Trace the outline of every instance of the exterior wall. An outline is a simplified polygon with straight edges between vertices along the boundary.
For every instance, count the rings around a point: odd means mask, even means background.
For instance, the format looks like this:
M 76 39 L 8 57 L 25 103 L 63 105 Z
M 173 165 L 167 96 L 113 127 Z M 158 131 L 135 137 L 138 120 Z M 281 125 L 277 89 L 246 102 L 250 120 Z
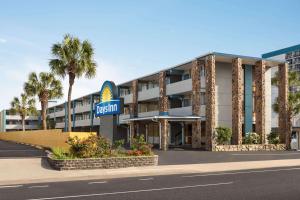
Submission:
M 216 65 L 216 126 L 224 126 L 230 128 L 232 128 L 232 65 L 229 63 L 223 63 L 217 62 Z
M 271 90 L 272 92 L 271 77 L 271 70 L 272 69 L 268 68 L 265 73 L 265 128 L 266 138 L 268 134 L 270 134 L 272 126 L 272 97 Z
M 2 140 L 11 141 L 28 144 L 40 146 L 50 148 L 55 147 L 59 147 L 67 149 L 70 146 L 65 142 L 67 141 L 69 137 L 73 137 L 77 136 L 81 139 L 85 138 L 92 134 L 96 134 L 97 133 L 77 132 L 64 132 L 63 134 L 61 130 L 39 130 L 37 131 L 24 131 L 26 132 L 21 131 L 5 133 L 0 133 L 0 139 Z

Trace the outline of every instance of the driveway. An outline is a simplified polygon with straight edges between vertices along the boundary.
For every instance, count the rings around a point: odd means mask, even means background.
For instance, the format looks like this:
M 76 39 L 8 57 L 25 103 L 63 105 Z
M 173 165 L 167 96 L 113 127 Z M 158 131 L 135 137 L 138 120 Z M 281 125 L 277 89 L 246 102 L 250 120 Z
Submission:
M 232 162 L 255 161 L 273 160 L 296 159 L 300 159 L 300 152 L 296 151 L 267 151 L 245 152 L 214 152 L 204 151 L 175 149 L 171 149 L 167 151 L 161 151 L 155 150 L 155 154 L 159 155 L 159 165 L 170 165 L 191 164 L 214 163 Z
M 45 156 L 45 152 L 43 150 L 35 148 L 31 146 L 13 143 L 14 142 L 9 142 L 0 140 L 0 159 L 9 158 L 24 158 L 37 157 L 41 157 Z

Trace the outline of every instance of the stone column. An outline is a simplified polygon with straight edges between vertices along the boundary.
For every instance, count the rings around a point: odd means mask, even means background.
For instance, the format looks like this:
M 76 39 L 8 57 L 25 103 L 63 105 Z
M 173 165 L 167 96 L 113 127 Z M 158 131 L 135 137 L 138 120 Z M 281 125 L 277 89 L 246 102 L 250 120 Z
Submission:
M 265 77 L 266 65 L 264 59 L 260 61 L 256 62 L 254 73 L 255 73 L 254 80 L 255 78 L 255 106 L 254 110 L 255 110 L 256 121 L 255 132 L 260 135 L 261 139 L 261 143 L 264 144 L 266 143 L 265 123 Z
M 279 106 L 278 119 L 280 142 L 285 142 L 290 141 L 290 135 L 288 127 L 288 123 L 287 119 L 288 119 L 287 113 L 288 95 L 288 64 L 286 63 L 284 64 L 280 64 L 278 67 L 278 73 L 279 77 L 278 78 L 278 102 Z
M 216 72 L 215 59 L 215 55 L 211 55 L 207 56 L 205 61 L 206 75 L 206 149 L 211 151 L 214 147 L 214 134 L 216 123 L 216 97 L 215 86 Z
M 242 71 L 242 59 L 238 58 L 232 60 L 232 129 L 233 143 L 234 145 L 238 145 L 242 144 L 242 123 L 243 107 L 242 103 L 243 97 L 243 92 Z
M 163 116 L 168 115 L 169 101 L 167 96 L 166 95 L 166 73 L 167 72 L 163 71 L 159 73 L 159 111 L 159 115 Z M 160 120 L 161 128 L 161 149 L 163 150 L 167 150 L 168 148 L 168 133 L 169 129 L 168 126 L 168 120 L 166 119 L 162 119 Z
M 138 80 L 134 80 L 133 82 L 132 80 L 132 94 L 133 100 L 132 98 L 132 103 L 129 104 L 130 118 L 134 118 L 138 117 Z M 133 121 L 130 122 L 131 139 L 137 136 L 137 122 Z
M 200 105 L 201 107 L 200 98 L 200 91 L 201 87 L 200 74 L 200 61 L 196 60 L 192 62 L 192 68 L 191 72 L 192 84 L 192 114 L 195 116 L 200 116 Z M 198 121 L 192 123 L 192 148 L 200 148 L 201 146 L 201 122 L 200 120 L 196 120 Z

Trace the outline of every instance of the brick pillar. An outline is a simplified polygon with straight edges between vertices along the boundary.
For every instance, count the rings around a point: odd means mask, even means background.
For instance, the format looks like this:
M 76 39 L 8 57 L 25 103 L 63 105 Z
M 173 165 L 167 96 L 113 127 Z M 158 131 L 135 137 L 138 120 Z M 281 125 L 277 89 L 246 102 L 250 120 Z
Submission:
M 169 101 L 167 96 L 166 95 L 166 73 L 167 72 L 163 71 L 159 73 L 159 114 L 160 115 L 165 116 L 163 115 L 168 115 Z M 169 133 L 168 120 L 166 119 L 162 119 L 160 120 L 161 132 L 161 149 L 163 150 L 167 150 L 168 148 L 168 131 Z
M 288 102 L 288 64 L 284 63 L 286 64 L 280 64 L 278 67 L 278 76 L 279 74 L 278 81 L 279 81 L 278 88 L 278 102 L 279 106 L 278 119 L 279 131 L 280 141 L 282 142 L 286 142 L 288 148 L 290 145 L 290 137 L 291 137 L 288 126 L 287 106 Z
M 200 106 L 201 108 L 200 95 L 201 84 L 200 77 L 200 63 L 198 60 L 194 60 L 192 64 L 191 79 L 192 77 L 192 114 L 195 116 L 200 116 Z M 201 122 L 200 120 L 196 120 L 198 121 L 192 123 L 192 148 L 200 148 L 201 146 Z
M 133 100 L 132 98 L 132 103 L 129 104 L 130 118 L 134 118 L 138 117 L 138 80 L 134 80 L 133 82 L 132 80 L 132 94 Z M 137 136 L 137 122 L 131 121 L 130 124 L 131 138 Z
M 243 107 L 242 103 L 243 97 L 243 92 L 242 71 L 242 59 L 238 58 L 232 60 L 232 129 L 233 143 L 234 145 L 238 145 L 242 144 L 242 123 Z
M 265 77 L 266 65 L 264 59 L 260 61 L 256 62 L 254 73 L 255 73 L 254 80 L 255 78 L 255 106 L 254 111 L 255 109 L 256 123 L 255 132 L 260 135 L 261 139 L 261 143 L 264 144 L 266 143 L 265 123 Z
M 211 151 L 214 147 L 215 143 L 214 142 L 214 134 L 216 123 L 216 103 L 215 84 L 216 72 L 215 61 L 215 57 L 214 55 L 210 55 L 206 57 L 205 65 L 206 71 L 206 149 Z

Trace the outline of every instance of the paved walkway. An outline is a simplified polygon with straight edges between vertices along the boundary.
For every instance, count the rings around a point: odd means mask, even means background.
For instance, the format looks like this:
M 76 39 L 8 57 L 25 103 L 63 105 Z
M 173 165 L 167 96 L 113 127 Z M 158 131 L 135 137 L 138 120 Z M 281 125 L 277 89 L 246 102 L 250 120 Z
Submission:
M 0 159 L 7 158 L 21 158 L 36 157 L 40 157 L 45 156 L 45 152 L 43 150 L 27 145 L 17 144 L 12 142 L 2 141 L 0 139 Z

